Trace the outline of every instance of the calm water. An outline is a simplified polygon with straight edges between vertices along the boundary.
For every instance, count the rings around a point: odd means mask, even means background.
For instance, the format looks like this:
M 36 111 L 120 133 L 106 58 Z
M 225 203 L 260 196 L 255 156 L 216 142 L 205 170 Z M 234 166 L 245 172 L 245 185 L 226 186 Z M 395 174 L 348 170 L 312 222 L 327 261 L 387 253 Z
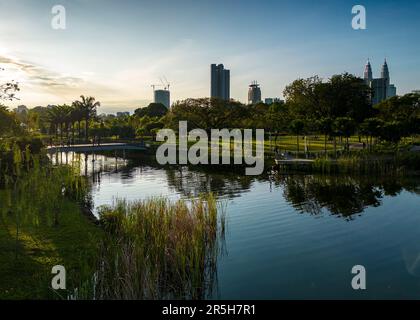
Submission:
M 226 253 L 219 259 L 218 276 L 218 292 L 215 298 L 236 299 L 256 298 L 275 299 L 333 299 L 352 298 L 361 299 L 384 298 L 420 298 L 420 179 L 413 177 L 400 178 L 340 177 L 309 175 L 248 177 L 230 172 L 204 171 L 198 168 L 163 168 L 156 166 L 149 160 L 140 159 L 127 161 L 98 156 L 93 168 L 90 156 L 86 170 L 93 182 L 92 198 L 95 209 L 100 205 L 111 204 L 117 197 L 132 200 L 163 195 L 175 199 L 182 197 L 193 196 L 205 191 L 213 191 L 227 202 L 228 231 L 226 238 Z M 367 291 L 354 291 L 351 286 L 351 270 L 354 265 L 363 265 L 367 272 Z

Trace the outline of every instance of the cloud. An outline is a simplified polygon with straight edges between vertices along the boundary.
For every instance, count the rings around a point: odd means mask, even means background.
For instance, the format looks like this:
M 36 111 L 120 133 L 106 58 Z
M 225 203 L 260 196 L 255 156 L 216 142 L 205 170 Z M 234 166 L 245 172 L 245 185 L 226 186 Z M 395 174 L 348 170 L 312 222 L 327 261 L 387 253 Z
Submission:
M 76 99 L 82 94 L 87 95 L 92 95 L 98 98 L 113 99 L 118 92 L 111 86 L 96 83 L 87 80 L 92 76 L 92 72 L 81 72 L 81 77 L 55 72 L 36 64 L 5 55 L 0 55 L 0 67 L 4 70 L 0 74 L 0 83 L 13 80 L 19 83 L 21 90 L 19 93 L 20 103 L 31 105 L 42 105 L 53 104 L 70 103 Z
M 14 58 L 5 56 L 0 56 L 0 64 L 4 64 L 6 69 L 10 68 L 10 72 L 17 71 L 20 76 L 17 80 L 20 82 L 25 82 L 31 85 L 36 86 L 43 88 L 49 89 L 52 87 L 79 87 L 85 83 L 84 79 L 76 77 L 62 75 L 51 71 L 31 63 L 27 62 L 20 61 Z

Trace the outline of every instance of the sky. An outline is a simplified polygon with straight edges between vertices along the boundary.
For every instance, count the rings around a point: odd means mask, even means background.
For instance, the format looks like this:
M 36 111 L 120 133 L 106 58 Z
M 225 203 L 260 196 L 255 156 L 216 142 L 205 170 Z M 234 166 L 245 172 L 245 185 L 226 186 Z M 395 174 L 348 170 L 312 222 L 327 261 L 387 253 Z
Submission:
M 346 72 L 362 76 L 366 60 L 370 58 L 374 75 L 379 78 L 382 62 L 387 58 L 392 83 L 397 86 L 398 94 L 404 94 L 420 88 L 420 1 L 358 1 L 332 0 L 328 1 L 234 0 L 60 0 L 0 0 L 0 67 L 4 69 L 0 74 L 0 83 L 14 79 L 20 83 L 19 101 L 7 104 L 12 107 L 21 104 L 33 107 L 40 105 L 70 103 L 83 95 L 93 96 L 103 105 L 98 112 L 132 111 L 136 108 L 146 106 L 153 98 L 152 84 L 160 84 L 163 77 L 171 83 L 171 101 L 210 96 L 210 63 L 223 63 L 231 72 L 231 97 L 246 103 L 248 86 L 254 79 L 260 83 L 263 97 L 282 97 L 284 87 L 296 79 L 317 75 L 326 79 L 335 74 Z M 352 7 L 358 4 L 365 6 L 367 14 L 367 30 L 354 30 L 351 23 L 353 18 Z M 66 10 L 66 30 L 58 30 L 51 28 L 52 7 L 61 4 Z

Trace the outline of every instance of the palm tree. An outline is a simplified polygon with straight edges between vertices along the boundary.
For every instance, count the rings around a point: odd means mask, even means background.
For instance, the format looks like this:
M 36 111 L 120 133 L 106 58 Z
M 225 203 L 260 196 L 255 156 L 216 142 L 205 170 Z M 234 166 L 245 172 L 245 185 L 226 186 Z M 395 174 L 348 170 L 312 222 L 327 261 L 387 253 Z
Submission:
M 80 141 L 81 137 L 81 123 L 83 120 L 84 119 L 83 110 L 81 106 L 79 101 L 75 101 L 72 105 L 73 106 L 72 117 L 74 122 L 78 124 L 78 138 Z
M 60 135 L 62 141 L 63 139 L 63 134 L 65 130 L 67 131 L 67 135 L 68 137 L 68 132 L 71 110 L 72 112 L 72 107 L 71 107 L 67 105 L 57 105 L 59 106 L 54 106 L 48 110 L 48 121 L 50 122 L 51 128 L 55 128 L 54 129 L 56 136 L 58 135 L 58 129 L 60 129 Z
M 88 140 L 88 134 L 89 124 L 90 120 L 96 116 L 96 108 L 100 106 L 100 102 L 96 101 L 94 97 L 86 97 L 82 95 L 80 96 L 81 100 L 82 101 L 75 101 L 76 105 L 81 108 L 81 111 L 83 115 L 83 119 L 85 120 L 85 137 L 86 143 Z
M 58 135 L 58 130 L 59 124 L 61 120 L 60 117 L 61 117 L 59 108 L 57 106 L 53 106 L 47 110 L 47 117 L 48 121 L 50 124 L 50 130 L 53 130 L 55 134 L 56 138 Z

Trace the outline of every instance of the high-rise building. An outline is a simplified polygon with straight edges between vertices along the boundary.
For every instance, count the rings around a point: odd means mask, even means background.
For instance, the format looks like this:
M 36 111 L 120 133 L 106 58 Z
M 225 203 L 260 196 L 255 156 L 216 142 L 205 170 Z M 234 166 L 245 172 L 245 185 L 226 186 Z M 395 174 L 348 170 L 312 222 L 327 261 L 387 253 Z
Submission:
M 223 64 L 215 65 L 217 64 L 211 64 L 211 90 L 210 94 L 211 98 L 218 98 L 224 100 L 230 100 L 230 70 L 224 69 Z
M 256 104 L 262 101 L 261 96 L 261 90 L 259 84 L 256 82 L 258 81 L 254 81 L 249 85 L 248 94 L 248 104 Z
M 365 67 L 364 76 L 364 80 L 369 83 L 370 83 L 371 80 L 372 82 L 373 76 L 371 65 L 369 59 L 368 60 L 368 61 Z
M 388 88 L 388 98 L 392 97 L 397 96 L 397 89 L 395 85 L 394 84 L 390 84 Z
M 170 91 L 168 90 L 155 90 L 154 93 L 154 102 L 163 104 L 165 107 L 169 109 L 170 107 Z
M 364 80 L 367 85 L 372 89 L 373 93 L 372 100 L 372 104 L 374 105 L 378 103 L 391 97 L 396 96 L 397 92 L 396 86 L 390 83 L 390 74 L 386 59 L 381 69 L 381 78 L 373 78 L 371 66 L 369 59 L 365 67 L 364 76 Z

